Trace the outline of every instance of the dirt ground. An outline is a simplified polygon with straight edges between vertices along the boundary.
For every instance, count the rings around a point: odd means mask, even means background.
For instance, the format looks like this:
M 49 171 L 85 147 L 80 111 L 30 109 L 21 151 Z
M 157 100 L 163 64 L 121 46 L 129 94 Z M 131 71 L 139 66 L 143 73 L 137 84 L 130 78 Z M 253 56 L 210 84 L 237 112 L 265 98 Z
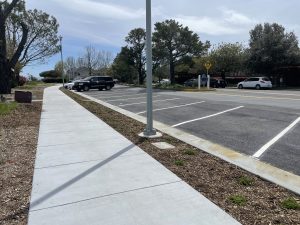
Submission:
M 37 143 L 40 118 L 42 106 L 42 102 L 34 102 L 31 104 L 19 104 L 15 110 L 6 115 L 0 116 L 0 191 L 0 225 L 23 225 L 27 224 L 27 221 L 32 183 L 33 171 L 35 159 Z M 35 100 L 42 99 L 44 87 L 40 87 L 28 91 L 32 91 Z
M 193 147 L 174 138 L 164 134 L 162 138 L 151 140 L 140 138 L 137 134 L 142 132 L 145 127 L 145 125 L 94 102 L 84 101 L 85 99 L 69 91 L 64 90 L 64 92 L 126 137 L 145 151 L 189 184 L 206 197 L 231 215 L 241 223 L 247 225 L 261 224 L 266 225 L 281 224 L 279 225 L 287 224 L 300 225 L 300 211 L 299 206 L 300 200 L 299 196 L 285 189 L 249 173 L 233 165 Z M 177 147 L 175 149 L 167 150 L 161 150 L 153 146 L 150 142 L 158 142 L 163 140 Z M 287 209 L 290 208 L 282 203 L 290 198 L 295 205 L 295 209 Z

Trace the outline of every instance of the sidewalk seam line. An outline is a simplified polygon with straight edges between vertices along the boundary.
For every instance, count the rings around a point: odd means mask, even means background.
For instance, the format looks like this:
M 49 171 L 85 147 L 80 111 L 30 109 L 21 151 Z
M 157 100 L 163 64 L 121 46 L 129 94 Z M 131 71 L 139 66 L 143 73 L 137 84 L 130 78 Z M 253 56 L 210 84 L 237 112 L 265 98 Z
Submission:
M 176 181 L 171 182 L 154 185 L 146 187 L 138 188 L 130 190 L 119 192 L 114 193 L 100 196 L 95 197 L 81 200 L 76 201 L 63 204 L 47 207 L 39 209 L 34 209 L 29 211 L 29 213 L 46 210 L 54 208 L 62 207 L 64 206 L 76 204 L 83 202 L 85 202 L 97 199 L 119 195 L 132 192 L 148 189 L 165 186 L 177 183 L 181 183 L 182 181 L 181 179 Z

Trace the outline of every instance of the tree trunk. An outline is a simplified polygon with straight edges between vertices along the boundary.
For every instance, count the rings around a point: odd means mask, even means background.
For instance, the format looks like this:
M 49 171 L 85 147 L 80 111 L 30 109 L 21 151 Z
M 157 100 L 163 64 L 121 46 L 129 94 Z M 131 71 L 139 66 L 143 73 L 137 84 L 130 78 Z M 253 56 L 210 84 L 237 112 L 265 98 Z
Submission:
M 6 29 L 5 22 L 3 16 L 0 16 L 0 94 L 10 94 L 11 92 L 10 84 L 11 80 L 10 75 L 11 75 L 11 71 L 9 67 L 9 63 L 7 58 L 6 57 L 7 53 L 6 44 L 6 37 L 5 39 Z
M 171 84 L 175 84 L 175 65 L 172 59 L 170 59 L 170 78 Z

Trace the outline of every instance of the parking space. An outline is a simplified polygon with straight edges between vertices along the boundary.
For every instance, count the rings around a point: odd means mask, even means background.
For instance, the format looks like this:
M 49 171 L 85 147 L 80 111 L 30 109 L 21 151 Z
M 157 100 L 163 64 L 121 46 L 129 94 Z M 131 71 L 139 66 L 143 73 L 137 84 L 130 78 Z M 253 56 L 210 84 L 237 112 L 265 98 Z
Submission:
M 300 167 L 299 163 L 300 159 L 300 130 L 298 118 L 300 117 L 300 92 L 287 92 L 265 91 L 247 90 L 243 91 L 237 90 L 229 90 L 225 89 L 209 93 L 188 93 L 169 91 L 163 91 L 155 90 L 153 94 L 153 116 L 155 120 L 205 139 L 232 149 L 241 153 L 254 157 L 257 152 L 263 149 L 263 152 L 256 157 L 261 160 L 298 175 L 300 175 Z M 122 86 L 118 86 L 110 91 L 94 91 L 84 92 L 88 95 L 140 115 L 146 116 L 146 90 L 142 88 L 130 88 Z M 291 128 L 277 140 L 276 136 L 290 126 L 292 122 L 297 122 Z

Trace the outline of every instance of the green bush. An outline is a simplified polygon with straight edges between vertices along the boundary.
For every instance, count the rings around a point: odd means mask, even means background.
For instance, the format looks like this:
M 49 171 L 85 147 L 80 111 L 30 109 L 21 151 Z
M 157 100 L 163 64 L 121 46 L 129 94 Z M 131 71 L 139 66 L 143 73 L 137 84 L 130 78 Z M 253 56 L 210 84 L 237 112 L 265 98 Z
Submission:
M 282 207 L 287 209 L 291 209 L 295 210 L 300 209 L 300 204 L 293 198 L 289 198 L 285 200 L 281 203 L 281 205 Z
M 176 160 L 175 163 L 175 165 L 179 166 L 183 166 L 184 164 L 185 163 L 181 160 Z
M 188 155 L 192 156 L 190 155 L 195 155 L 196 153 L 194 150 L 190 149 L 188 151 L 187 149 L 184 153 L 184 154 Z
M 238 183 L 244 186 L 252 186 L 254 181 L 252 181 L 254 180 L 246 176 L 243 176 L 238 179 Z
M 231 202 L 237 205 L 244 205 L 247 201 L 247 200 L 244 196 L 240 195 L 232 195 L 234 196 L 230 196 L 229 199 Z

